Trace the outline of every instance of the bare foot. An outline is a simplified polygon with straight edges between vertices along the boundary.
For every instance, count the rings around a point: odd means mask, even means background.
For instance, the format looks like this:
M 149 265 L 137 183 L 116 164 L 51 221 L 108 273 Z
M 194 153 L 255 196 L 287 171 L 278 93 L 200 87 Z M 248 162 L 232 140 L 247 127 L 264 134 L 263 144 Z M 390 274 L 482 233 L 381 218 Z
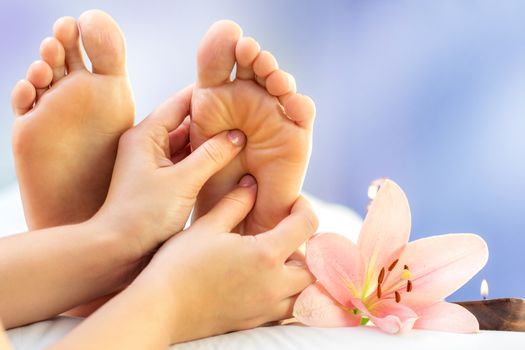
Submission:
M 124 38 L 118 26 L 110 16 L 96 9 L 82 13 L 77 22 L 73 17 L 61 17 L 54 25 L 54 36 L 44 39 L 40 48 L 41 60 L 32 63 L 28 70 L 26 79 L 18 82 L 12 91 L 12 106 L 16 116 L 13 133 L 13 144 L 16 166 L 27 223 L 30 229 L 35 229 L 84 221 L 92 216 L 101 206 L 106 196 L 110 181 L 120 135 L 134 124 L 134 102 L 126 70 L 126 55 Z M 85 68 L 78 34 L 82 37 L 83 46 L 92 64 L 92 72 Z
M 258 185 L 258 193 L 255 207 L 237 231 L 252 234 L 265 231 L 272 228 L 289 214 L 292 205 L 299 195 L 309 160 L 315 107 L 311 98 L 296 93 L 295 81 L 292 76 L 278 69 L 277 61 L 268 51 L 261 51 L 258 43 L 252 38 L 242 38 L 242 29 L 232 21 L 220 21 L 213 25 L 202 40 L 198 53 L 198 79 L 193 93 L 190 134 L 191 144 L 194 148 L 221 131 L 231 129 L 241 129 L 247 137 L 245 149 L 228 167 L 209 180 L 199 195 L 195 209 L 195 218 L 203 215 L 221 198 L 232 190 L 243 175 L 249 173 L 256 177 Z M 230 79 L 235 63 L 237 67 L 235 80 Z

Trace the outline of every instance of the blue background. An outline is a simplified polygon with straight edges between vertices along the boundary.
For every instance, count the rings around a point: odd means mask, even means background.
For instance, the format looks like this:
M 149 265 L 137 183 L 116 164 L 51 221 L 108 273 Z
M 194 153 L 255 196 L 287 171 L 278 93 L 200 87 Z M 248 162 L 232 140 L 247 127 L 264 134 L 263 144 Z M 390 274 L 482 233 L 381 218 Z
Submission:
M 130 73 L 137 102 L 137 119 L 144 116 L 173 92 L 194 81 L 196 47 L 207 27 L 217 19 L 229 18 L 238 22 L 248 35 L 256 37 L 264 48 L 274 52 L 283 68 L 295 75 L 300 91 L 314 97 L 318 110 L 314 149 L 305 189 L 322 198 L 348 205 L 362 214 L 366 205 L 366 189 L 370 180 L 382 176 L 389 176 L 403 187 L 410 201 L 413 214 L 413 238 L 450 232 L 473 232 L 481 234 L 488 242 L 491 257 L 484 270 L 450 299 L 478 299 L 481 278 L 488 278 L 492 297 L 525 296 L 525 231 L 525 2 L 521 1 L 257 1 L 68 1 L 5 1 L 0 2 L 0 186 L 6 186 L 15 181 L 10 145 L 11 114 L 9 104 L 10 88 L 23 75 L 31 61 L 37 59 L 40 40 L 51 34 L 53 21 L 63 15 L 77 16 L 84 10 L 97 7 L 106 10 L 118 21 L 127 37 Z

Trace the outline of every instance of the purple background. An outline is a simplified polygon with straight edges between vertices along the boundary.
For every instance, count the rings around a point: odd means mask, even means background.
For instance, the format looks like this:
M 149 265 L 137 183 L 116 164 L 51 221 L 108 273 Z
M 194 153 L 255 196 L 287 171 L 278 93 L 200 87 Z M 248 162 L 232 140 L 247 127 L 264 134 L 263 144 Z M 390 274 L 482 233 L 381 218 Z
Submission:
M 366 188 L 369 181 L 380 176 L 387 176 L 397 181 L 407 192 L 413 212 L 413 238 L 450 232 L 477 232 L 487 240 L 491 254 L 489 262 L 482 272 L 450 299 L 478 299 L 480 279 L 488 278 L 491 296 L 525 296 L 524 212 L 525 202 L 525 1 L 435 1 L 431 2 L 379 1 L 208 1 L 75 1 L 0 1 L 0 186 L 6 186 L 15 180 L 9 143 L 11 122 L 9 95 L 12 85 L 23 76 L 30 61 L 37 59 L 40 40 L 51 34 L 53 21 L 63 15 L 77 16 L 85 9 L 101 8 L 113 15 L 127 36 L 130 73 L 138 105 L 138 119 L 144 116 L 173 92 L 194 80 L 196 46 L 207 27 L 217 19 L 230 18 L 241 24 L 246 34 L 258 38 L 263 47 L 274 52 L 282 67 L 296 76 L 300 91 L 314 97 L 318 108 L 314 150 L 305 188 L 319 197 L 347 205 L 362 213 L 366 203 Z

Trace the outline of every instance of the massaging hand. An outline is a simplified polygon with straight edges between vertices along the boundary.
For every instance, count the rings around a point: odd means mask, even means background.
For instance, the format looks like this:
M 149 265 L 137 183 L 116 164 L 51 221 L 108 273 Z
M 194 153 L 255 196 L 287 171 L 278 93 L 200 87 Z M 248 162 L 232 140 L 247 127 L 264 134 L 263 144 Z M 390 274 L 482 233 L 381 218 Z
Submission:
M 272 230 L 253 236 L 243 236 L 229 232 L 245 218 L 252 208 L 256 198 L 257 186 L 253 177 L 247 175 L 241 179 L 239 186 L 221 200 L 210 212 L 193 223 L 191 227 L 167 241 L 156 254 L 132 287 L 138 288 L 142 283 L 149 291 L 154 290 L 159 293 L 155 300 L 166 305 L 159 308 L 172 317 L 168 323 L 172 343 L 238 330 L 251 328 L 272 321 L 285 319 L 290 317 L 297 294 L 314 281 L 307 269 L 296 261 L 286 261 L 291 254 L 314 233 L 317 227 L 317 219 L 307 201 L 302 197 L 297 200 L 289 215 Z
M 174 234 L 182 230 L 187 220 L 199 191 L 206 181 L 239 153 L 245 142 L 245 136 L 239 131 L 222 132 L 199 147 L 190 154 L 189 141 L 189 120 L 183 121 L 189 113 L 191 97 L 191 86 L 177 94 L 162 105 L 138 125 L 128 131 L 121 137 L 111 183 L 107 198 L 103 206 L 93 219 L 103 222 L 105 226 L 113 228 L 113 232 L 121 232 L 137 244 L 140 256 L 146 254 Z
M 298 246 L 312 235 L 317 226 L 317 220 L 305 199 L 300 198 L 293 207 L 290 214 L 272 230 L 253 236 L 242 236 L 228 232 L 244 218 L 254 205 L 257 189 L 254 178 L 246 175 L 240 182 L 238 187 L 225 197 L 207 214 L 198 219 L 191 227 L 168 240 L 157 252 L 149 264 L 128 287 L 89 317 L 64 338 L 52 349 L 92 349 L 96 348 L 119 349 L 165 349 L 171 344 L 222 333 L 254 327 L 272 321 L 290 317 L 296 295 L 314 280 L 304 266 L 285 261 Z

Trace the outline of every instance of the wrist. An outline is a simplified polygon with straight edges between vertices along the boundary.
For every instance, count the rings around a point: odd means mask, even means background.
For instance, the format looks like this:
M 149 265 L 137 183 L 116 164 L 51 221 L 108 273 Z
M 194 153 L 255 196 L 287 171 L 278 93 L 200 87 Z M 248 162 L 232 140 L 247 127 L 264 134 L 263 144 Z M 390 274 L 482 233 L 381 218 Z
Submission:
M 148 308 L 148 316 L 156 320 L 157 330 L 168 341 L 169 345 L 182 342 L 189 339 L 186 338 L 188 331 L 192 329 L 190 317 L 190 311 L 191 303 L 185 303 L 183 296 L 184 291 L 177 288 L 166 275 L 164 269 L 158 269 L 151 264 L 146 267 L 127 289 L 128 293 L 137 295 Z
M 92 230 L 98 234 L 102 244 L 112 248 L 116 257 L 124 263 L 131 263 L 139 260 L 149 252 L 141 242 L 139 238 L 145 230 L 136 220 L 131 220 L 120 213 L 114 213 L 114 211 L 110 211 L 103 206 L 93 217 L 84 223 L 92 228 Z
M 138 273 L 143 265 L 143 254 L 137 242 L 131 239 L 132 235 L 128 235 L 124 229 L 102 216 L 96 216 L 81 224 L 84 228 L 83 230 L 89 235 L 94 247 L 93 252 L 103 260 L 103 265 L 109 270 L 113 272 L 113 276 L 115 289 L 110 292 L 129 284 Z

